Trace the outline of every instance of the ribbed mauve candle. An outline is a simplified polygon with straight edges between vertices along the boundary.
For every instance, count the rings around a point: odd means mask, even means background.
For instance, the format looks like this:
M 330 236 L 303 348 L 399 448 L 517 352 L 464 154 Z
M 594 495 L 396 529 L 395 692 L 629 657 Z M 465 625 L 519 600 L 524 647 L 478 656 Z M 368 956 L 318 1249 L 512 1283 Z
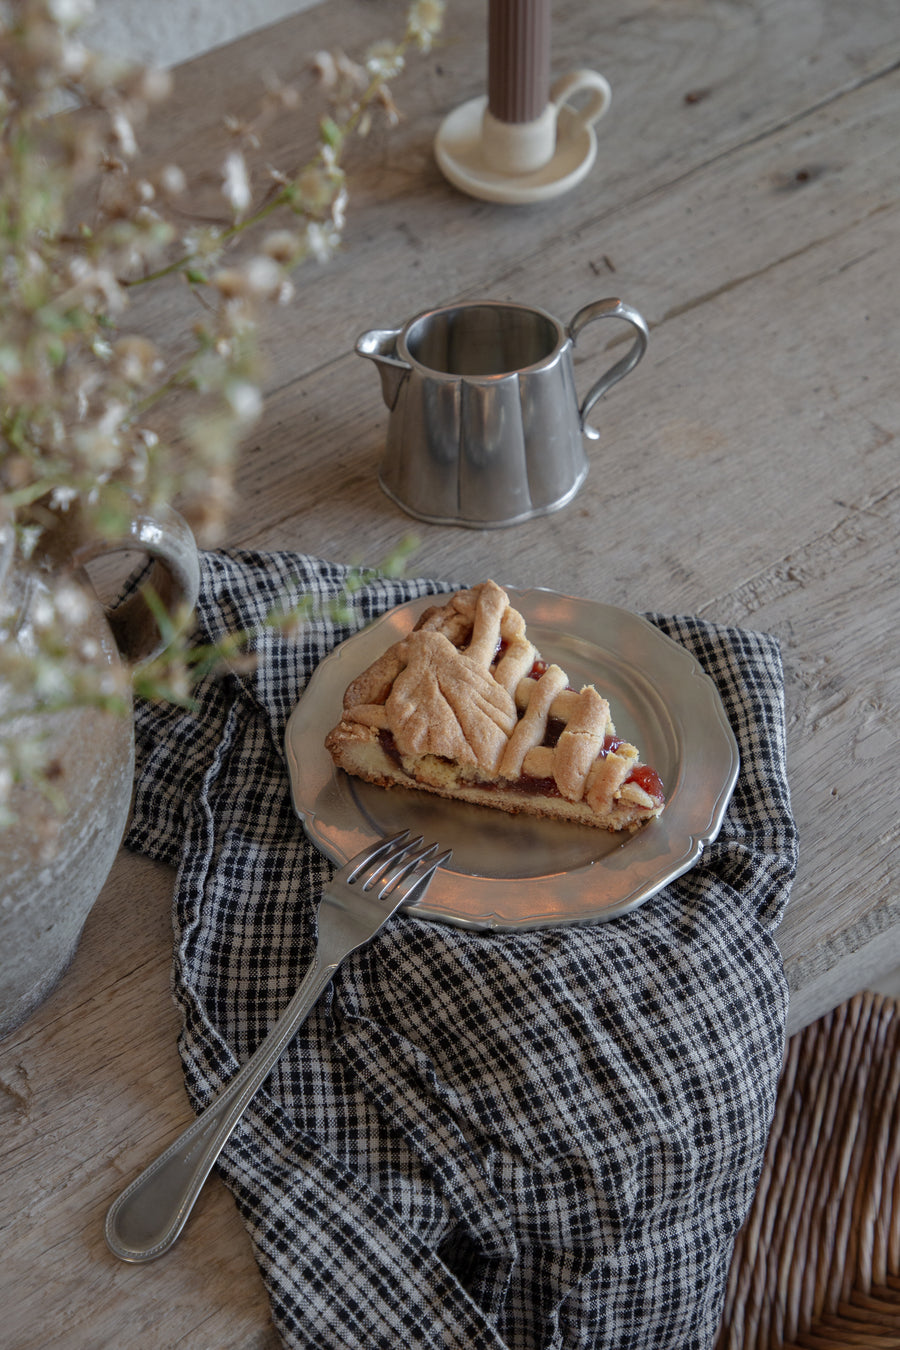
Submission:
M 542 115 L 549 99 L 550 71 L 550 0 L 489 0 L 488 39 L 488 107 L 491 114 L 501 122 L 519 124 L 533 121 Z

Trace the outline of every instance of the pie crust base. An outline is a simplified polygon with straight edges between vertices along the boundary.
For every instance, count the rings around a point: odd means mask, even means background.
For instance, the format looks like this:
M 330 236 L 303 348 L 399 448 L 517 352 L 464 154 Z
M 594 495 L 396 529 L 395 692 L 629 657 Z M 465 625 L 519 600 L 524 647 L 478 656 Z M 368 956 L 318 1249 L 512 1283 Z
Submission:
M 386 788 L 402 786 L 513 813 L 572 822 L 615 831 L 633 829 L 660 814 L 664 806 L 663 788 L 656 772 L 641 763 L 637 748 L 616 736 L 607 701 L 590 684 L 576 692 L 559 666 L 545 663 L 527 636 L 523 619 L 500 586 L 488 581 L 425 611 L 411 633 L 397 642 L 348 686 L 341 720 L 324 742 L 336 765 L 352 775 Z

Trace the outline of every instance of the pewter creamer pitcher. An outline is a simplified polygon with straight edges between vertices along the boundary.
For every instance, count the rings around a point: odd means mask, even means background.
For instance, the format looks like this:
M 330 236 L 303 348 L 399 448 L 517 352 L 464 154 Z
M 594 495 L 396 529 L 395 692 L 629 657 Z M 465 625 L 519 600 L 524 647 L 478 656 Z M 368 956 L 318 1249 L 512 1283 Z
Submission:
M 433 523 L 486 528 L 512 525 L 562 507 L 574 497 L 589 470 L 582 439 L 601 435 L 586 419 L 600 397 L 638 364 L 647 346 L 647 324 L 637 311 L 617 299 L 602 299 L 582 307 L 566 328 L 544 310 L 513 303 L 475 301 L 424 311 L 401 328 L 368 330 L 356 343 L 356 352 L 377 362 L 385 401 L 390 412 L 386 448 L 379 476 L 385 492 L 413 517 Z M 594 383 L 579 407 L 572 361 L 572 346 L 587 323 L 612 317 L 630 324 L 636 336 L 628 352 Z

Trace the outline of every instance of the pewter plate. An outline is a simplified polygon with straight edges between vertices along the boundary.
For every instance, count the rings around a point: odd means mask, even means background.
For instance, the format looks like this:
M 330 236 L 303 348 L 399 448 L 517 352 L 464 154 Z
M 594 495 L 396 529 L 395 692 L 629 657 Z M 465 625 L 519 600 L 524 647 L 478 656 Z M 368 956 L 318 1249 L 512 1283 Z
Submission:
M 401 788 L 383 789 L 352 778 L 335 768 L 323 742 L 326 734 L 339 720 L 345 686 L 411 628 L 423 610 L 437 601 L 433 595 L 398 607 L 340 645 L 320 663 L 289 720 L 285 740 L 293 804 L 311 841 L 338 866 L 380 837 L 404 828 L 453 849 L 452 862 L 437 873 L 425 899 L 407 913 L 472 929 L 513 930 L 602 921 L 630 912 L 690 868 L 718 832 L 739 771 L 739 751 L 715 686 L 690 654 L 645 620 L 623 609 L 547 591 L 507 589 L 512 604 L 524 615 L 531 640 L 545 659 L 560 664 L 576 687 L 592 682 L 609 700 L 617 732 L 639 746 L 643 761 L 656 767 L 666 788 L 667 804 L 662 816 L 625 837 L 587 827 L 517 816 Z

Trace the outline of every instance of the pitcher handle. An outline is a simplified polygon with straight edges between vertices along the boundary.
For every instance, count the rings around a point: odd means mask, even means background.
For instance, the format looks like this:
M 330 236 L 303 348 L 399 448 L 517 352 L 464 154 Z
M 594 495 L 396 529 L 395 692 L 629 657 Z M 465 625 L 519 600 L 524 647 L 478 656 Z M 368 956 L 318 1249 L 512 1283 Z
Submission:
M 598 400 L 613 386 L 633 370 L 646 352 L 649 333 L 648 326 L 639 311 L 617 299 L 609 298 L 592 302 L 578 311 L 568 326 L 567 332 L 574 344 L 579 334 L 592 321 L 605 318 L 621 319 L 633 327 L 636 333 L 635 339 L 629 351 L 594 383 L 580 406 L 579 413 L 583 435 L 592 440 L 599 439 L 600 433 L 587 422 L 588 415 Z
M 115 553 L 141 552 L 147 556 L 151 566 L 143 584 L 152 589 L 166 613 L 174 620 L 192 611 L 199 595 L 200 569 L 198 549 L 191 529 L 178 511 L 166 506 L 150 508 L 131 498 L 129 514 L 120 531 L 111 537 L 100 536 L 76 500 L 63 510 L 54 510 L 44 502 L 39 512 L 43 531 L 34 556 L 58 570 L 80 568 L 94 560 Z M 131 663 L 142 663 L 158 655 L 166 645 L 156 619 L 140 587 L 115 606 L 104 606 L 107 620 L 122 656 Z

